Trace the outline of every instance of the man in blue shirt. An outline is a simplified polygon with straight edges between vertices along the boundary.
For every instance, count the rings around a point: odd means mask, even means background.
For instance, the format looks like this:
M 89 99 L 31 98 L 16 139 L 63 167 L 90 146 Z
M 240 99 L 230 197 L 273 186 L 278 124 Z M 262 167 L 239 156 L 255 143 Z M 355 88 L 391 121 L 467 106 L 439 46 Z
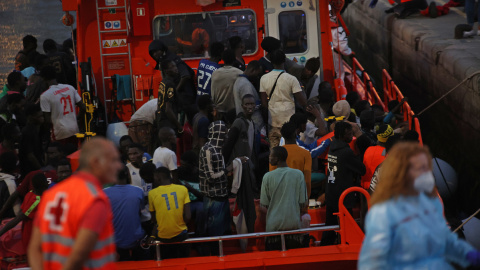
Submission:
M 214 71 L 220 68 L 219 62 L 220 62 L 222 54 L 224 50 L 224 46 L 221 42 L 216 42 L 211 45 L 210 50 L 210 59 L 202 59 L 199 64 L 197 71 L 197 81 L 198 85 L 197 92 L 197 98 L 202 95 L 211 95 L 211 77 Z
M 118 177 L 117 184 L 104 190 L 110 201 L 113 214 L 113 222 L 115 233 L 115 241 L 119 257 L 118 261 L 135 260 L 146 260 L 148 255 L 140 246 L 140 240 L 146 235 L 141 225 L 141 211 L 144 207 L 145 204 L 143 191 L 141 188 L 131 185 L 128 170 L 124 169 L 119 173 Z

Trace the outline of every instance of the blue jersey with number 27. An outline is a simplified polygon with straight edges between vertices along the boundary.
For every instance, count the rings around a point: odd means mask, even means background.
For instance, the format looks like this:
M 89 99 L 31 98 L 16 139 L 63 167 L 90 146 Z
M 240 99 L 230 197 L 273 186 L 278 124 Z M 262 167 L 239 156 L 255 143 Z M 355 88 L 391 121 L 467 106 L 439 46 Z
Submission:
M 220 65 L 216 63 L 206 59 L 202 59 L 199 64 L 197 71 L 197 85 L 198 83 L 197 92 L 197 96 L 209 94 L 207 95 L 211 95 L 211 77 L 214 71 L 221 67 L 220 66 Z

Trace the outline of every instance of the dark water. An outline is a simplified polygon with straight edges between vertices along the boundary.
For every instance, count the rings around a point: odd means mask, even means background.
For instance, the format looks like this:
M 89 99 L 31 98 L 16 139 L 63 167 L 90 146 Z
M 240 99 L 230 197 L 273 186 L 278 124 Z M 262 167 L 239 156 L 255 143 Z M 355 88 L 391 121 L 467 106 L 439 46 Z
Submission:
M 14 58 L 18 51 L 22 49 L 22 38 L 26 35 L 30 34 L 36 37 L 38 41 L 38 46 L 37 51 L 43 54 L 43 41 L 49 38 L 54 39 L 57 43 L 62 44 L 64 40 L 70 37 L 70 27 L 63 26 L 61 19 L 64 13 L 62 10 L 61 1 L 57 0 L 0 0 L 0 88 L 6 83 L 6 79 L 8 75 L 14 68 Z

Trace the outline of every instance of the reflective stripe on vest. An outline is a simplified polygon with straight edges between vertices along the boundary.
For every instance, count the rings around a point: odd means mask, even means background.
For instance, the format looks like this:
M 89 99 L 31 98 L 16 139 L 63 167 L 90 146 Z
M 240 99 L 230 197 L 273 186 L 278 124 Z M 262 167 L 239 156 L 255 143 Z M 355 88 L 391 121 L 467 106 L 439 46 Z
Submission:
M 66 247 L 72 248 L 70 247 L 72 247 L 74 243 L 74 239 L 68 238 L 60 235 L 54 234 L 45 234 L 43 235 L 42 236 L 42 242 L 45 243 L 51 243 L 60 244 Z M 114 237 L 113 235 L 103 240 L 98 240 L 95 245 L 94 250 L 93 248 L 92 252 L 97 251 L 99 251 L 109 245 L 114 243 Z
M 95 269 L 103 267 L 107 264 L 109 263 L 113 263 L 115 260 L 115 254 L 111 253 L 96 259 L 89 259 L 84 265 L 84 267 L 89 268 Z M 59 254 L 52 252 L 50 253 L 43 253 L 43 259 L 48 263 L 58 263 L 62 265 L 63 265 L 67 262 L 68 258 L 67 256 L 63 256 Z

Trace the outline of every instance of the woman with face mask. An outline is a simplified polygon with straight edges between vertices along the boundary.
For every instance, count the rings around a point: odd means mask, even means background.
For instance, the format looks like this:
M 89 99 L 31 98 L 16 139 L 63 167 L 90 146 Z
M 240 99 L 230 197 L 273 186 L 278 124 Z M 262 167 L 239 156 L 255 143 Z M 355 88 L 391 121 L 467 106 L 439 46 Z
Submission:
M 367 215 L 365 229 L 365 237 L 358 262 L 358 269 L 455 269 L 451 262 L 464 267 L 471 265 L 480 266 L 480 252 L 475 250 L 471 245 L 457 237 L 448 227 L 443 215 L 443 206 L 437 195 L 435 187 L 435 181 L 432 171 L 431 156 L 427 148 L 414 143 L 399 143 L 392 148 L 382 165 L 376 190 L 371 199 L 371 207 Z

